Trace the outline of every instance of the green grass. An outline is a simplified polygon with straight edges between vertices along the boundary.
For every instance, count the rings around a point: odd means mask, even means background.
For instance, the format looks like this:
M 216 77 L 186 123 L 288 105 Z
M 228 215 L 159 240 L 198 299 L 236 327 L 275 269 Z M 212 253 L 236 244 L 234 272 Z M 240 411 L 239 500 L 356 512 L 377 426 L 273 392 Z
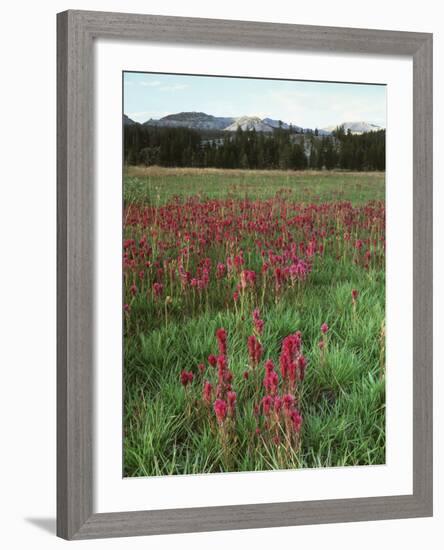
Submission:
M 125 172 L 124 183 L 125 204 L 136 203 L 163 204 L 173 197 L 196 195 L 213 199 L 252 197 L 263 199 L 274 197 L 278 191 L 288 193 L 292 200 L 299 202 L 316 202 L 348 200 L 357 205 L 372 200 L 385 200 L 385 174 L 378 172 L 369 173 L 290 171 L 271 171 L 200 169 L 176 169 L 131 167 Z
M 287 291 L 279 301 L 267 300 L 262 312 L 265 323 L 263 339 L 264 357 L 277 361 L 282 338 L 297 330 L 301 331 L 308 365 L 301 395 L 303 422 L 300 452 L 289 450 L 284 457 L 273 446 L 259 445 L 253 435 L 256 424 L 250 404 L 250 389 L 241 377 L 249 361 L 245 343 L 252 324 L 227 305 L 215 289 L 210 292 L 210 303 L 200 309 L 189 309 L 185 302 L 174 304 L 166 319 L 154 304 L 138 296 L 132 301 L 131 324 L 126 327 L 124 342 L 124 476 L 142 476 L 264 470 L 277 468 L 322 467 L 381 464 L 385 462 L 385 382 L 382 367 L 384 360 L 381 333 L 385 317 L 385 273 L 383 268 L 365 270 L 351 262 L 340 262 L 328 257 L 315 267 L 307 282 L 300 289 Z M 288 200 L 307 203 L 350 200 L 355 205 L 384 198 L 384 174 L 244 172 L 153 170 L 135 169 L 124 177 L 125 204 L 166 204 L 174 196 L 198 195 L 202 198 L 268 198 L 285 188 Z M 178 379 L 181 369 L 193 369 L 215 351 L 215 330 L 222 326 L 228 330 L 230 364 L 238 397 L 237 438 L 228 460 L 220 444 L 220 439 L 203 417 L 204 413 L 195 402 L 191 405 Z M 319 349 L 320 327 L 324 321 L 329 325 L 328 342 L 323 358 Z M 356 312 L 350 307 L 351 291 L 354 287 L 360 291 Z M 191 389 L 196 400 L 200 389 Z

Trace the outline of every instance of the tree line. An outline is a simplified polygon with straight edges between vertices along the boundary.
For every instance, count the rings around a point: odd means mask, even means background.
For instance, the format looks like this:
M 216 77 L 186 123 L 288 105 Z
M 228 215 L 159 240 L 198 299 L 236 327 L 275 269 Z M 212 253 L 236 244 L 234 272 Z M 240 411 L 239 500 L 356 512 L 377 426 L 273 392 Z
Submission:
M 124 126 L 124 163 L 129 164 L 156 165 L 170 167 L 203 167 L 261 169 L 288 169 L 292 170 L 313 169 L 341 169 L 361 171 L 378 170 L 385 170 L 385 130 L 356 135 L 340 127 L 330 135 L 318 135 L 317 131 L 302 134 L 280 128 L 271 133 L 238 130 L 232 134 L 218 131 L 205 132 L 186 128 L 165 128 L 135 124 Z

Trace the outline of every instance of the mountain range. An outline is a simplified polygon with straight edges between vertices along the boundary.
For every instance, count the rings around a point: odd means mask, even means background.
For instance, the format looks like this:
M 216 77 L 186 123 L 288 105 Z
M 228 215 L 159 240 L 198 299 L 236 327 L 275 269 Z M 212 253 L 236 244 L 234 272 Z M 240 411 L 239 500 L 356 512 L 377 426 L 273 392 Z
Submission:
M 347 133 L 349 129 L 352 134 L 360 134 L 373 131 L 378 131 L 384 128 L 375 124 L 364 121 L 360 121 L 358 122 L 344 122 L 338 126 L 342 126 Z M 334 126 L 330 126 L 322 130 L 326 131 L 330 133 L 336 129 L 338 125 Z
M 232 117 L 218 117 L 201 112 L 180 112 L 182 113 L 171 114 L 159 119 L 148 119 L 143 125 L 149 126 L 172 127 L 183 127 L 200 130 L 224 130 L 236 121 L 236 119 Z
M 287 129 L 292 128 L 300 133 L 312 130 L 281 121 L 269 118 L 263 118 L 251 116 L 231 117 L 219 117 L 200 112 L 182 112 L 168 115 L 159 119 L 149 119 L 141 125 L 147 126 L 168 127 L 173 128 L 184 127 L 199 130 L 215 130 L 231 132 L 235 132 L 240 128 L 245 131 L 272 132 L 277 128 Z M 367 132 L 383 129 L 381 126 L 365 121 L 360 121 L 356 122 L 352 121 L 324 128 L 318 130 L 319 135 L 329 135 L 339 126 L 343 126 L 345 131 L 349 131 L 354 134 L 361 134 Z M 125 114 L 123 116 L 123 125 L 137 124 Z

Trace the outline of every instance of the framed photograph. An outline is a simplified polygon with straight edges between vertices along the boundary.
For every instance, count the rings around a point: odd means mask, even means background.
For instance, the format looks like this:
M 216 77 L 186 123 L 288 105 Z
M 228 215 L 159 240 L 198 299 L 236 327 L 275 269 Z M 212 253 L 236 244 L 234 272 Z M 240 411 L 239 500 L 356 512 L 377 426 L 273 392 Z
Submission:
M 58 14 L 58 492 L 57 531 L 65 540 L 432 516 L 432 34 L 79 11 Z

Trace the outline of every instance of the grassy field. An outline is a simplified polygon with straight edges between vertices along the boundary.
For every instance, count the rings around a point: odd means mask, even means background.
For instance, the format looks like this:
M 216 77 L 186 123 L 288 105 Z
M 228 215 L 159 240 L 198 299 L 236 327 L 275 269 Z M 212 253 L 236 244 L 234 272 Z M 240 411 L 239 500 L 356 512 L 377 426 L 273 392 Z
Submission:
M 354 172 L 279 171 L 203 169 L 186 168 L 174 169 L 159 167 L 139 167 L 132 166 L 125 171 L 124 188 L 126 205 L 132 202 L 156 204 L 164 203 L 175 196 L 198 195 L 213 199 L 222 199 L 227 197 L 240 198 L 247 196 L 262 199 L 274 197 L 276 193 L 285 190 L 292 191 L 292 200 L 300 202 L 320 202 L 348 200 L 355 204 L 361 204 L 369 200 L 385 200 L 385 174 L 380 172 Z
M 385 207 L 385 176 L 381 173 L 242 171 L 146 168 L 132 167 L 124 173 L 124 460 L 124 476 L 140 476 L 375 464 L 385 463 Z

